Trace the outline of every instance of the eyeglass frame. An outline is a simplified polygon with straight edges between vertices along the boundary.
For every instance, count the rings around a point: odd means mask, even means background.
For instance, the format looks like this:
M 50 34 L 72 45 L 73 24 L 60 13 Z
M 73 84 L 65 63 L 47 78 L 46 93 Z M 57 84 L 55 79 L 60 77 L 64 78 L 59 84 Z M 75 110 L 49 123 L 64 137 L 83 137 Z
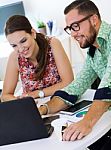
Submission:
M 70 32 L 72 30 L 75 31 L 79 31 L 80 29 L 80 25 L 79 24 L 84 21 L 91 17 L 92 16 L 94 15 L 92 14 L 90 15 L 89 15 L 85 17 L 78 21 L 74 22 L 69 26 L 66 26 L 64 29 L 64 31 L 70 35 L 72 33 L 68 33 L 67 30 L 68 28 Z M 72 27 L 75 23 L 78 27 L 78 30 L 76 30 Z

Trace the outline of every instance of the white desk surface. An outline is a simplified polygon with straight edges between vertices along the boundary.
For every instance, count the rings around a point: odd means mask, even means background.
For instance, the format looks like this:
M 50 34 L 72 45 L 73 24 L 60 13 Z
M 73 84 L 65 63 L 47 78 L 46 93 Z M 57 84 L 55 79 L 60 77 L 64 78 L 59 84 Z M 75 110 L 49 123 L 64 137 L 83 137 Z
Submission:
M 88 146 L 94 142 L 107 132 L 111 127 L 111 111 L 108 111 L 104 113 L 104 114 L 94 127 L 91 133 L 85 137 L 81 140 L 71 142 L 61 141 L 60 141 L 56 135 L 55 131 L 49 138 L 43 139 L 32 141 L 26 142 L 15 144 L 3 146 L 0 147 L 0 150 L 26 150 L 24 149 L 29 150 L 37 150 L 37 147 L 40 150 L 55 150 L 59 149 L 58 150 L 62 149 L 67 150 L 83 150 Z

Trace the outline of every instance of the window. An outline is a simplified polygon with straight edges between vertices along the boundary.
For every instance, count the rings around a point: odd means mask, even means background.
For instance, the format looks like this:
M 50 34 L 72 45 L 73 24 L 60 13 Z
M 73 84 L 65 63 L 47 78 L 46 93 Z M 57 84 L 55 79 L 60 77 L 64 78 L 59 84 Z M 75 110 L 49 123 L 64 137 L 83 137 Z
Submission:
M 25 15 L 25 10 L 24 9 L 23 2 L 21 1 L 18 2 L 9 4 L 1 6 L 0 7 L 0 34 L 3 34 L 4 32 L 4 26 L 6 21 L 10 16 L 15 15 Z

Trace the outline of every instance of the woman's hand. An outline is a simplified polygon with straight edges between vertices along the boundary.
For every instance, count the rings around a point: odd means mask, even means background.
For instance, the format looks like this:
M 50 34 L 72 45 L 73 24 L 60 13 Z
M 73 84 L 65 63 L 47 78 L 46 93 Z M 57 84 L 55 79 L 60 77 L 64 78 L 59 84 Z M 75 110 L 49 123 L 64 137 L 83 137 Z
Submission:
M 28 97 L 32 97 L 35 98 L 33 99 L 38 98 L 38 90 L 35 90 L 35 91 L 24 93 L 20 96 L 20 98 L 30 96 Z
M 32 92 L 24 93 L 16 98 L 30 97 L 31 97 L 35 99 L 35 101 L 36 105 L 38 102 L 36 98 L 38 98 L 34 95 L 37 93 L 37 89 L 35 93 L 35 91 Z

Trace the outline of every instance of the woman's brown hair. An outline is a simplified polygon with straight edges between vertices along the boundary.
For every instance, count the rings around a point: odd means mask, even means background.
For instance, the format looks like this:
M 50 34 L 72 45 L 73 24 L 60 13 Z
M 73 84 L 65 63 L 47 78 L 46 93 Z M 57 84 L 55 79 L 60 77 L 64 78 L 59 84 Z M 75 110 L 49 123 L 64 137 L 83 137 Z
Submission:
M 42 79 L 44 74 L 45 69 L 47 62 L 47 56 L 48 44 L 48 40 L 44 35 L 40 33 L 36 33 L 36 37 L 35 41 L 36 41 L 39 47 L 39 51 L 36 58 L 38 63 L 38 65 L 35 72 L 36 74 L 36 79 Z M 19 15 L 13 15 L 15 16 L 11 16 L 7 21 L 5 27 L 5 34 L 6 36 L 16 31 L 20 31 L 23 30 L 27 33 L 31 34 L 31 31 L 32 27 L 29 21 L 25 16 Z

